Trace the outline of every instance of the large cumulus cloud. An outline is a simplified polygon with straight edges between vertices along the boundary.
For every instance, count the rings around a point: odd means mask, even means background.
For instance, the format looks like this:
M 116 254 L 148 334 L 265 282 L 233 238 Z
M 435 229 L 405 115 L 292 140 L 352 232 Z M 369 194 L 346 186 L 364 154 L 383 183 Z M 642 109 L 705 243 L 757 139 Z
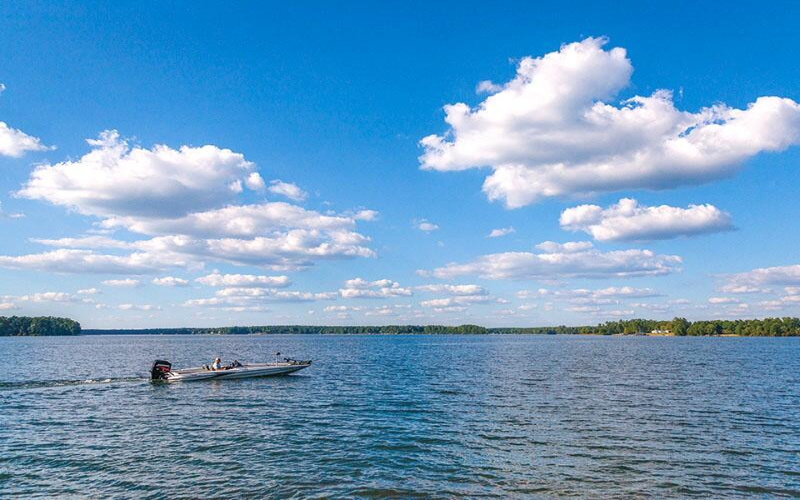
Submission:
M 760 97 L 741 110 L 717 103 L 693 113 L 675 108 L 671 92 L 660 90 L 648 96 L 635 96 L 619 103 L 614 100 L 620 91 L 629 85 L 633 67 L 623 48 L 604 49 L 605 38 L 588 38 L 538 58 L 526 57 L 518 64 L 516 77 L 502 86 L 486 87 L 497 91 L 475 107 L 460 103 L 445 106 L 445 120 L 450 127 L 444 135 L 429 135 L 421 140 L 424 152 L 420 159 L 423 168 L 442 171 L 489 167 L 494 172 L 485 179 L 483 190 L 490 200 L 502 200 L 508 208 L 522 207 L 548 197 L 580 195 L 629 189 L 660 189 L 701 183 L 732 175 L 744 160 L 764 151 L 780 151 L 800 141 L 800 105 L 790 99 L 771 96 Z

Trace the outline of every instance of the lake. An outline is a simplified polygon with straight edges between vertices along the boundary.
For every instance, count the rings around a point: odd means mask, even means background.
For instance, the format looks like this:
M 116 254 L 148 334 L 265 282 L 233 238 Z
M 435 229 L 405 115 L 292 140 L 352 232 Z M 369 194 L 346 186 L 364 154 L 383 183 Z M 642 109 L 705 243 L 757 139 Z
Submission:
M 357 336 L 275 335 L 267 336 L 105 336 L 0 338 L 5 368 L 0 377 L 0 496 L 41 497 L 191 498 L 466 497 L 575 497 L 591 498 L 800 496 L 800 338 L 675 338 L 571 336 Z M 155 358 L 169 359 L 177 367 L 209 363 L 217 354 L 225 360 L 270 361 L 275 353 L 316 360 L 310 368 L 285 377 L 153 385 L 143 378 Z

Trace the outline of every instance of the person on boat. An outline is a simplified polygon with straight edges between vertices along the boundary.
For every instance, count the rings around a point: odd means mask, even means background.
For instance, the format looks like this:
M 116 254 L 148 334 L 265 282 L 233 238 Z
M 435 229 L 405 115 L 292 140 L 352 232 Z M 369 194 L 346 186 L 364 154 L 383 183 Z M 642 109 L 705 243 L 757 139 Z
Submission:
M 211 370 L 214 371 L 222 370 L 224 369 L 222 365 L 221 364 L 221 359 L 217 356 L 211 366 Z

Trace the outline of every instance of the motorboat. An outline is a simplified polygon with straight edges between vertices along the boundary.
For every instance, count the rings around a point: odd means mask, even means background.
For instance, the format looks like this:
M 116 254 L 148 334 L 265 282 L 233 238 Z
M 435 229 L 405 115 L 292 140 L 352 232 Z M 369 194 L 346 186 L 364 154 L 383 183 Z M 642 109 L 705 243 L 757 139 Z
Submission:
M 251 364 L 235 362 L 216 371 L 207 365 L 195 367 L 173 370 L 170 362 L 162 360 L 156 360 L 151 369 L 151 381 L 175 382 L 186 381 L 236 379 L 269 376 L 289 374 L 311 366 L 312 360 L 307 361 L 284 358 L 284 360 L 271 363 L 255 363 Z

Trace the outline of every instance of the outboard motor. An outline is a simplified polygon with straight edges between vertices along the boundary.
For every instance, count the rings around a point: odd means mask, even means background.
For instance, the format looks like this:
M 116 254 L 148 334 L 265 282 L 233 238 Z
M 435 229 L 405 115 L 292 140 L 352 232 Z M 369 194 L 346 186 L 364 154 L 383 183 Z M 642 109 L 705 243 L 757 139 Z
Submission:
M 171 370 L 171 363 L 167 361 L 161 360 L 156 360 L 153 364 L 151 371 L 151 381 L 167 380 L 167 375 Z

